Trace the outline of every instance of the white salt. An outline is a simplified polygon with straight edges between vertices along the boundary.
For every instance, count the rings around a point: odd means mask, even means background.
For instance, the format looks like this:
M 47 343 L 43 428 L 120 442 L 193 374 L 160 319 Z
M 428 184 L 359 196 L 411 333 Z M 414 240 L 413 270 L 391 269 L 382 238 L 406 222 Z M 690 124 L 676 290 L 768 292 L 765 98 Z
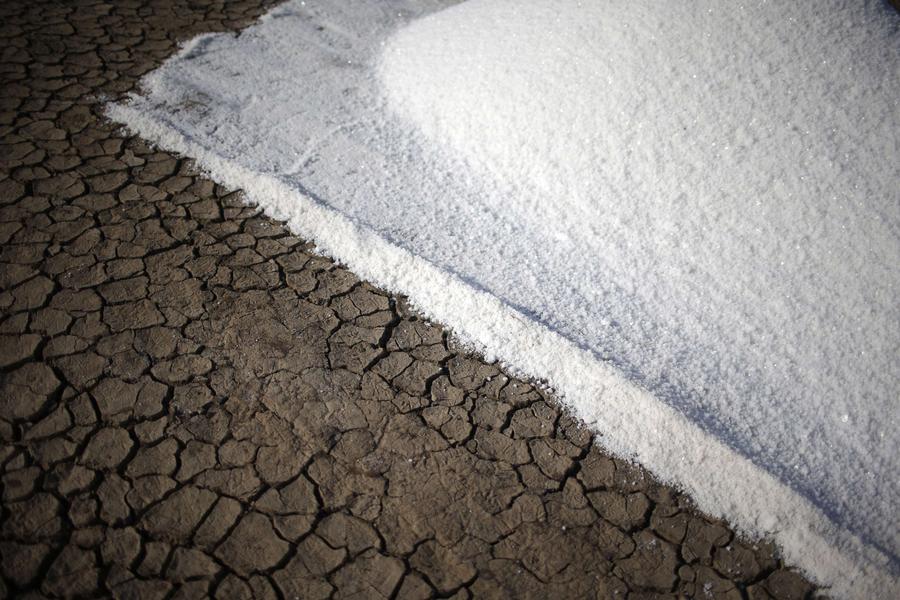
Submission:
M 110 108 L 109 115 L 162 146 L 194 156 L 217 180 L 237 188 L 364 277 L 410 297 L 415 305 L 488 355 L 552 386 L 612 451 L 638 459 L 665 480 L 682 485 L 705 511 L 726 517 L 744 531 L 773 534 L 789 560 L 843 597 L 886 598 L 898 589 L 898 421 L 900 326 L 900 127 L 900 18 L 881 2 L 608 2 L 473 0 L 435 13 L 441 2 L 288 2 L 241 36 L 201 36 L 144 81 L 146 95 Z

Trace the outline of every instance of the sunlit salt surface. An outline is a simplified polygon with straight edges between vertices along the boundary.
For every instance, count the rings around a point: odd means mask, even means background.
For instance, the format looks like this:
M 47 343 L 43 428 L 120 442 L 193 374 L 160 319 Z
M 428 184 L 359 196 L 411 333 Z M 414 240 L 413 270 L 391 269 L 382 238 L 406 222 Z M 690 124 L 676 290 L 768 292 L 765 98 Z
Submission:
M 249 197 L 364 277 L 409 296 L 420 308 L 484 352 L 526 374 L 548 380 L 611 450 L 638 459 L 661 477 L 687 488 L 704 510 L 727 517 L 746 532 L 773 534 L 789 559 L 845 597 L 888 597 L 898 588 L 898 398 L 900 394 L 900 122 L 900 19 L 882 2 L 603 2 L 475 0 L 447 8 L 449 2 L 331 2 L 288 2 L 241 35 L 201 36 L 143 82 L 145 94 L 108 110 L 111 117 L 163 146 L 195 157 L 217 180 L 247 190 Z

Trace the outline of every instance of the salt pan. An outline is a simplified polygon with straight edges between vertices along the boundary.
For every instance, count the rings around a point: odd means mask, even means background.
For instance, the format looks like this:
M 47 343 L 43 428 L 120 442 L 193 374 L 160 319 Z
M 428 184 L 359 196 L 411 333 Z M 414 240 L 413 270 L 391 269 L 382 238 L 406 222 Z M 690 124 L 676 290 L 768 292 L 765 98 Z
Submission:
M 288 2 L 241 35 L 201 36 L 144 81 L 145 94 L 109 108 L 109 116 L 163 146 L 192 156 L 219 181 L 237 188 L 362 276 L 409 297 L 426 314 L 452 327 L 464 340 L 522 373 L 548 381 L 613 452 L 633 457 L 690 492 L 701 507 L 752 533 L 772 533 L 788 558 L 843 597 L 886 598 L 898 589 L 898 419 L 900 327 L 900 127 L 900 18 L 880 1 L 696 3 L 474 0 L 438 11 L 446 2 L 357 2 Z

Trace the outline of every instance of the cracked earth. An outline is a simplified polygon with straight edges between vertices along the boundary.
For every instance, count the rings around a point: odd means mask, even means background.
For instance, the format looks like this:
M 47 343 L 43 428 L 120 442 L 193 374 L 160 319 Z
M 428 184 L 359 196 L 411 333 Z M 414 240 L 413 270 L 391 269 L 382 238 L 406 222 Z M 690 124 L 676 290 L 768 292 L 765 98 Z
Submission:
M 102 102 L 134 89 L 139 78 L 176 51 L 177 42 L 202 32 L 242 29 L 266 9 L 256 2 L 116 1 L 112 2 L 6 2 L 0 5 L 0 131 L 0 490 L 0 597 L 243 598 L 464 598 L 473 597 L 795 599 L 813 596 L 813 586 L 781 562 L 771 544 L 741 541 L 725 524 L 700 515 L 686 498 L 637 467 L 606 455 L 548 393 L 466 353 L 440 327 L 420 319 L 404 302 L 356 278 L 241 200 L 240 194 L 205 179 L 187 159 L 156 150 L 102 120 Z

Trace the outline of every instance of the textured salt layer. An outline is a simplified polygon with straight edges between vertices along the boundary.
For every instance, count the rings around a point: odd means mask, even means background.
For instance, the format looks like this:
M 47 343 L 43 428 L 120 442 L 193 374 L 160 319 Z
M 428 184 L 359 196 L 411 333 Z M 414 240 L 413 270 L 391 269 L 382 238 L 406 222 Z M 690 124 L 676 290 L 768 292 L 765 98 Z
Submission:
M 900 282 L 899 19 L 880 2 L 694 2 L 516 2 L 474 0 L 437 12 L 440 2 L 288 2 L 241 36 L 202 36 L 145 81 L 145 95 L 111 107 L 108 114 L 161 145 L 193 156 L 220 181 L 237 187 L 364 277 L 409 296 L 420 308 L 487 353 L 532 376 L 548 379 L 611 450 L 635 457 L 665 479 L 682 484 L 704 508 L 753 533 L 773 533 L 789 558 L 844 596 L 878 597 L 897 589 L 900 541 L 897 518 L 900 309 L 896 297 Z

